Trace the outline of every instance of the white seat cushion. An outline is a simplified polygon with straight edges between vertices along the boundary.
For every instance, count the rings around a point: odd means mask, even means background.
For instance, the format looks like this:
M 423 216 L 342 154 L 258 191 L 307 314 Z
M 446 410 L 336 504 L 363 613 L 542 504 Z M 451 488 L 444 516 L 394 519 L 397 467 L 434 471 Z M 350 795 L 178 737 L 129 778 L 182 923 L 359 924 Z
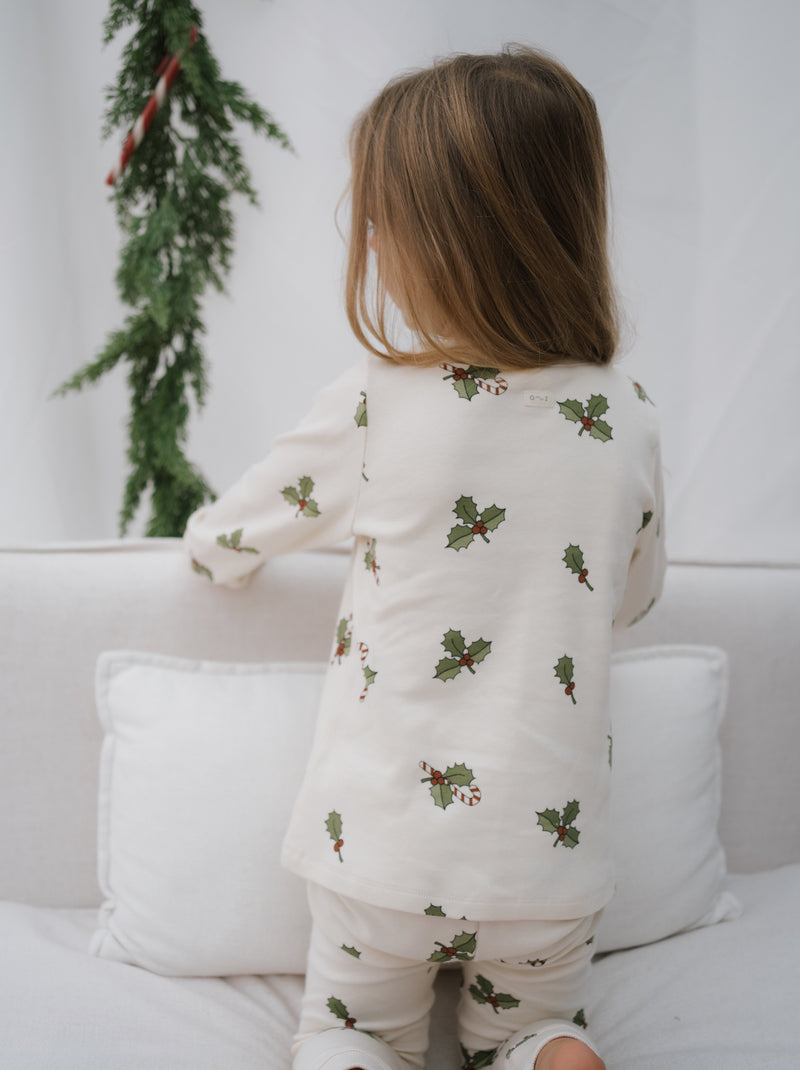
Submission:
M 0 978 L 0 1035 L 3 1039 L 3 1064 L 18 1070 L 214 1070 L 289 1070 L 288 1050 L 302 992 L 302 979 L 294 976 L 174 979 L 90 956 L 87 949 L 97 916 L 93 910 L 55 910 L 0 902 L 0 946 L 3 950 Z M 768 872 L 730 877 L 729 887 L 745 906 L 740 918 L 598 960 L 584 1010 L 591 1029 L 610 1066 L 617 1070 L 781 1070 L 800 1065 L 800 1024 L 795 997 L 800 988 L 800 926 L 796 907 L 800 897 L 800 864 Z M 429 1063 L 430 1070 L 455 1070 L 460 1064 L 450 1011 L 457 996 L 458 971 L 441 975 Z

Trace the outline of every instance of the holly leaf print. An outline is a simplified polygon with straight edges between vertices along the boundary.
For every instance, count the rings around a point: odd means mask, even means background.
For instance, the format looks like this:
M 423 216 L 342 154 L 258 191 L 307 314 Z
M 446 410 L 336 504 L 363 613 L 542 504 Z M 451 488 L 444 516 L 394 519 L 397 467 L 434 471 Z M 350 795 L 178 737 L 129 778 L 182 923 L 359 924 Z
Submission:
M 343 944 L 340 949 L 353 957 L 357 958 L 361 958 L 361 952 L 354 947 L 347 946 Z
M 364 558 L 365 568 L 373 573 L 376 583 L 380 584 L 380 579 L 377 574 L 381 567 L 376 562 L 376 546 L 377 540 L 373 538 L 370 540 L 367 551 Z
M 560 817 L 558 810 L 550 809 L 537 813 L 538 823 L 544 831 L 550 834 L 556 834 L 553 842 L 554 848 L 560 843 L 566 847 L 572 849 L 577 845 L 580 835 L 580 831 L 572 826 L 580 810 L 579 802 L 574 800 L 567 803 Z
M 470 1054 L 463 1044 L 460 1044 L 461 1053 L 464 1061 L 462 1066 L 462 1070 L 483 1070 L 492 1066 L 498 1049 L 479 1050 Z
M 424 914 L 428 916 L 443 917 L 447 916 L 440 905 L 435 905 L 431 904 L 424 910 Z
M 308 475 L 299 479 L 297 488 L 288 486 L 281 490 L 281 494 L 288 503 L 298 509 L 297 516 L 301 514 L 308 517 L 316 517 L 320 515 L 318 503 L 310 497 L 314 487 L 314 481 Z
M 430 792 L 436 806 L 445 809 L 453 803 L 453 795 L 452 788 L 442 780 L 437 782 L 431 781 Z
M 631 379 L 632 384 L 639 399 L 644 402 L 649 402 L 652 406 L 655 403 L 649 397 L 641 384 Z
M 457 786 L 468 786 L 473 782 L 474 776 L 473 771 L 469 769 L 462 763 L 446 768 L 444 774 L 445 778 Z
M 488 533 L 494 531 L 505 520 L 505 509 L 494 504 L 479 512 L 477 505 L 472 497 L 463 496 L 456 501 L 454 511 L 458 519 L 465 522 L 452 528 L 448 538 L 448 548 L 459 550 L 470 545 L 475 537 L 481 537 L 485 543 L 489 543 Z
M 569 399 L 558 404 L 559 410 L 568 420 L 578 423 L 585 414 L 583 404 L 579 401 L 575 399 Z
M 332 660 L 332 664 L 337 658 L 340 665 L 343 657 L 348 656 L 350 652 L 352 643 L 352 636 L 349 625 L 352 617 L 350 618 L 342 618 L 338 623 L 336 635 L 336 646 Z
M 444 680 L 452 679 L 459 674 L 462 668 L 467 668 L 472 675 L 476 674 L 473 666 L 483 661 L 491 651 L 491 642 L 480 638 L 467 646 L 461 631 L 449 630 L 444 636 L 442 644 L 446 652 L 454 656 L 441 659 L 436 667 L 434 678 Z
M 478 388 L 473 379 L 465 377 L 456 379 L 454 383 L 455 390 L 459 397 L 469 401 L 478 393 Z
M 579 545 L 574 545 L 570 544 L 565 550 L 564 561 L 566 566 L 573 574 L 577 574 L 579 582 L 584 584 L 591 591 L 594 589 L 587 579 L 588 574 L 588 570 L 584 565 L 584 560 L 583 553 Z
M 588 430 L 590 437 L 608 442 L 612 437 L 612 427 L 605 421 L 600 419 L 607 411 L 609 407 L 607 399 L 602 395 L 591 395 L 584 410 L 584 404 L 576 399 L 569 399 L 558 403 L 559 411 L 571 422 L 580 423 L 579 438 Z
M 574 690 L 575 686 L 573 678 L 574 672 L 574 664 L 572 659 L 565 654 L 554 666 L 555 674 L 562 684 L 566 685 L 565 692 L 572 700 L 573 704 L 577 704 L 574 695 Z
M 436 963 L 453 960 L 468 961 L 473 960 L 476 949 L 476 933 L 463 932 L 459 935 L 454 937 L 450 945 L 446 945 L 439 941 L 434 941 L 440 950 L 433 952 L 427 961 Z
M 501 993 L 495 994 L 493 984 L 480 974 L 476 978 L 476 984 L 470 985 L 469 992 L 473 999 L 480 1004 L 487 1004 L 492 1006 L 495 1013 L 505 1009 L 511 1009 L 519 1006 L 520 1001 L 509 994 Z
M 237 552 L 242 552 L 256 554 L 260 553 L 256 548 L 244 546 L 241 546 L 241 541 L 244 529 L 240 528 L 228 535 L 222 534 L 217 537 L 216 543 L 224 548 L 233 550 Z
M 339 999 L 335 997 L 331 997 L 327 1002 L 328 1009 L 339 1019 L 343 1020 L 346 1028 L 354 1028 L 357 1020 L 349 1015 L 346 1005 Z
M 588 1024 L 585 1016 L 585 1012 L 583 1008 L 580 1008 L 572 1019 L 573 1023 L 586 1030 Z
M 335 841 L 333 849 L 337 854 L 340 862 L 344 862 L 341 850 L 343 846 L 342 831 L 342 819 L 340 814 L 335 811 L 331 811 L 328 816 L 325 823 L 328 833 L 332 841 Z
M 357 406 L 354 418 L 357 427 L 367 427 L 367 406 L 366 404 L 367 396 L 365 391 L 360 391 L 361 399 Z
M 643 530 L 648 526 L 652 519 L 653 515 L 653 511 L 648 511 L 643 513 L 642 519 L 642 523 L 639 529 L 637 529 L 637 534 Z
M 210 569 L 192 557 L 191 563 L 193 570 L 200 575 L 204 576 L 213 583 L 213 575 Z

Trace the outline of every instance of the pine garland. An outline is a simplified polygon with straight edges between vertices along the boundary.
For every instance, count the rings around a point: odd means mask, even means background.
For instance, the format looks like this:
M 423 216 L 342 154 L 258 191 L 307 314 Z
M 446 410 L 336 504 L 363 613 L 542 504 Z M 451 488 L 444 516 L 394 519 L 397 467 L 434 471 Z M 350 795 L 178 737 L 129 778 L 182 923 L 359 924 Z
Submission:
M 209 284 L 221 292 L 232 261 L 234 228 L 230 201 L 232 193 L 244 194 L 253 206 L 259 203 L 239 146 L 231 135 L 234 122 L 243 122 L 289 149 L 289 139 L 266 111 L 249 99 L 241 85 L 221 78 L 219 67 L 202 32 L 202 15 L 189 0 L 112 0 L 104 25 L 106 45 L 123 27 L 137 26 L 123 53 L 123 62 L 115 85 L 108 88 L 103 135 L 127 135 L 154 90 L 156 66 L 165 54 L 181 55 L 181 71 L 165 101 L 114 188 L 113 198 L 119 223 L 126 237 L 115 279 L 122 299 L 133 310 L 122 328 L 110 334 L 100 355 L 55 391 L 60 396 L 94 382 L 125 360 L 131 397 L 127 458 L 130 466 L 120 513 L 120 535 L 125 533 L 149 487 L 152 511 L 146 529 L 147 536 L 180 536 L 191 513 L 214 494 L 202 474 L 184 455 L 191 393 L 201 408 L 207 394 L 207 370 L 201 339 L 204 332 L 199 299 Z M 187 50 L 192 25 L 201 30 L 195 45 Z

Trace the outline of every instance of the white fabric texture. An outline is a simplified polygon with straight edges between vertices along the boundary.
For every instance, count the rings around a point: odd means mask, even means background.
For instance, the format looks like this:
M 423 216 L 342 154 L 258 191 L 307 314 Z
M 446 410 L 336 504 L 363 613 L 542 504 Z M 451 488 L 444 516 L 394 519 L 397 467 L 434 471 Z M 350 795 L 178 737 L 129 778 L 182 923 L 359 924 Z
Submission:
M 230 1066 L 240 1070 L 288 1070 L 292 1034 L 296 1026 L 303 987 L 301 977 L 240 977 L 228 979 L 168 979 L 85 954 L 95 922 L 95 911 L 38 908 L 0 902 L 0 939 L 4 968 L 0 973 L 0 1023 L 4 1064 L 17 1070 L 214 1070 Z M 786 1070 L 796 1064 L 800 1043 L 800 1020 L 796 1012 L 796 994 L 800 987 L 800 958 L 790 938 L 800 892 L 800 864 L 762 873 L 729 877 L 728 887 L 745 904 L 744 914 L 736 920 L 600 959 L 593 967 L 586 1005 L 587 1023 L 609 1066 L 622 1070 Z M 462 1064 L 454 1033 L 454 1007 L 459 994 L 459 970 L 440 973 L 428 1063 L 429 1070 L 457 1070 Z
M 104 654 L 98 665 L 98 701 L 106 732 L 101 761 L 99 875 L 105 899 L 92 945 L 96 954 L 168 974 L 303 973 L 310 926 L 303 884 L 278 867 L 279 844 L 310 746 L 323 677 L 322 666 L 218 663 L 130 652 Z M 734 915 L 736 903 L 721 886 L 725 868 L 715 826 L 720 784 L 716 732 L 725 693 L 724 659 L 719 651 L 682 647 L 659 647 L 615 655 L 610 673 L 616 750 L 612 780 L 612 847 L 619 890 L 602 917 L 595 942 L 599 951 L 642 944 L 672 932 Z M 658 741 L 658 763 L 651 761 L 654 742 Z
M 321 666 L 293 664 L 259 666 L 185 662 L 158 656 L 108 653 L 99 660 L 97 679 L 98 710 L 106 733 L 101 757 L 99 803 L 98 872 L 104 899 L 91 949 L 96 955 L 141 966 L 162 974 L 207 976 L 298 971 L 298 949 L 303 946 L 307 930 L 302 883 L 279 866 L 280 845 L 298 773 L 304 765 L 321 688 Z
M 294 547 L 309 548 L 356 536 L 315 741 L 284 843 L 283 864 L 298 874 L 356 899 L 416 914 L 437 903 L 447 915 L 487 919 L 584 917 L 606 905 L 613 891 L 608 838 L 609 781 L 607 695 L 612 629 L 641 620 L 661 594 L 665 558 L 658 418 L 646 392 L 617 367 L 575 363 L 513 371 L 442 364 L 429 367 L 402 366 L 371 356 L 317 395 L 306 418 L 216 501 L 189 518 L 185 540 L 196 570 L 218 584 L 239 583 L 268 557 Z

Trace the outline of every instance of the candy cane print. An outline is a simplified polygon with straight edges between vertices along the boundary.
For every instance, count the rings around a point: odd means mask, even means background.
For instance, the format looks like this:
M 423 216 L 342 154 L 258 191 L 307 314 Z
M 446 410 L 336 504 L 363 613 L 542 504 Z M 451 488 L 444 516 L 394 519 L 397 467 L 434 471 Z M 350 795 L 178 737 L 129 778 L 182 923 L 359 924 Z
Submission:
M 373 670 L 365 663 L 368 656 L 369 649 L 365 643 L 359 642 L 359 649 L 361 657 L 362 669 L 366 681 L 363 689 L 359 697 L 360 701 L 364 701 L 366 697 L 368 689 L 374 681 L 375 677 L 377 676 L 377 672 Z
M 180 58 L 182 54 L 164 58 L 155 73 L 159 74 L 163 71 L 154 91 L 137 120 L 125 143 L 119 160 L 106 178 L 106 184 L 113 185 L 125 169 L 136 148 L 140 145 L 157 112 L 163 104 L 166 97 L 180 70 Z M 198 27 L 193 25 L 190 32 L 189 49 L 195 44 L 199 35 Z
M 420 761 L 418 766 L 431 775 L 432 784 L 443 784 L 448 786 L 456 798 L 463 803 L 469 806 L 475 805 L 481 801 L 481 793 L 478 785 L 472 785 L 468 788 L 470 795 L 465 795 L 463 791 L 443 774 L 440 770 L 434 768 L 424 761 Z
M 471 378 L 478 387 L 496 396 L 500 395 L 507 390 L 508 384 L 506 380 L 499 375 L 495 377 L 496 387 L 484 380 L 468 374 L 464 369 L 448 363 L 441 363 L 439 367 L 461 378 Z M 460 377 L 457 373 L 462 373 Z

